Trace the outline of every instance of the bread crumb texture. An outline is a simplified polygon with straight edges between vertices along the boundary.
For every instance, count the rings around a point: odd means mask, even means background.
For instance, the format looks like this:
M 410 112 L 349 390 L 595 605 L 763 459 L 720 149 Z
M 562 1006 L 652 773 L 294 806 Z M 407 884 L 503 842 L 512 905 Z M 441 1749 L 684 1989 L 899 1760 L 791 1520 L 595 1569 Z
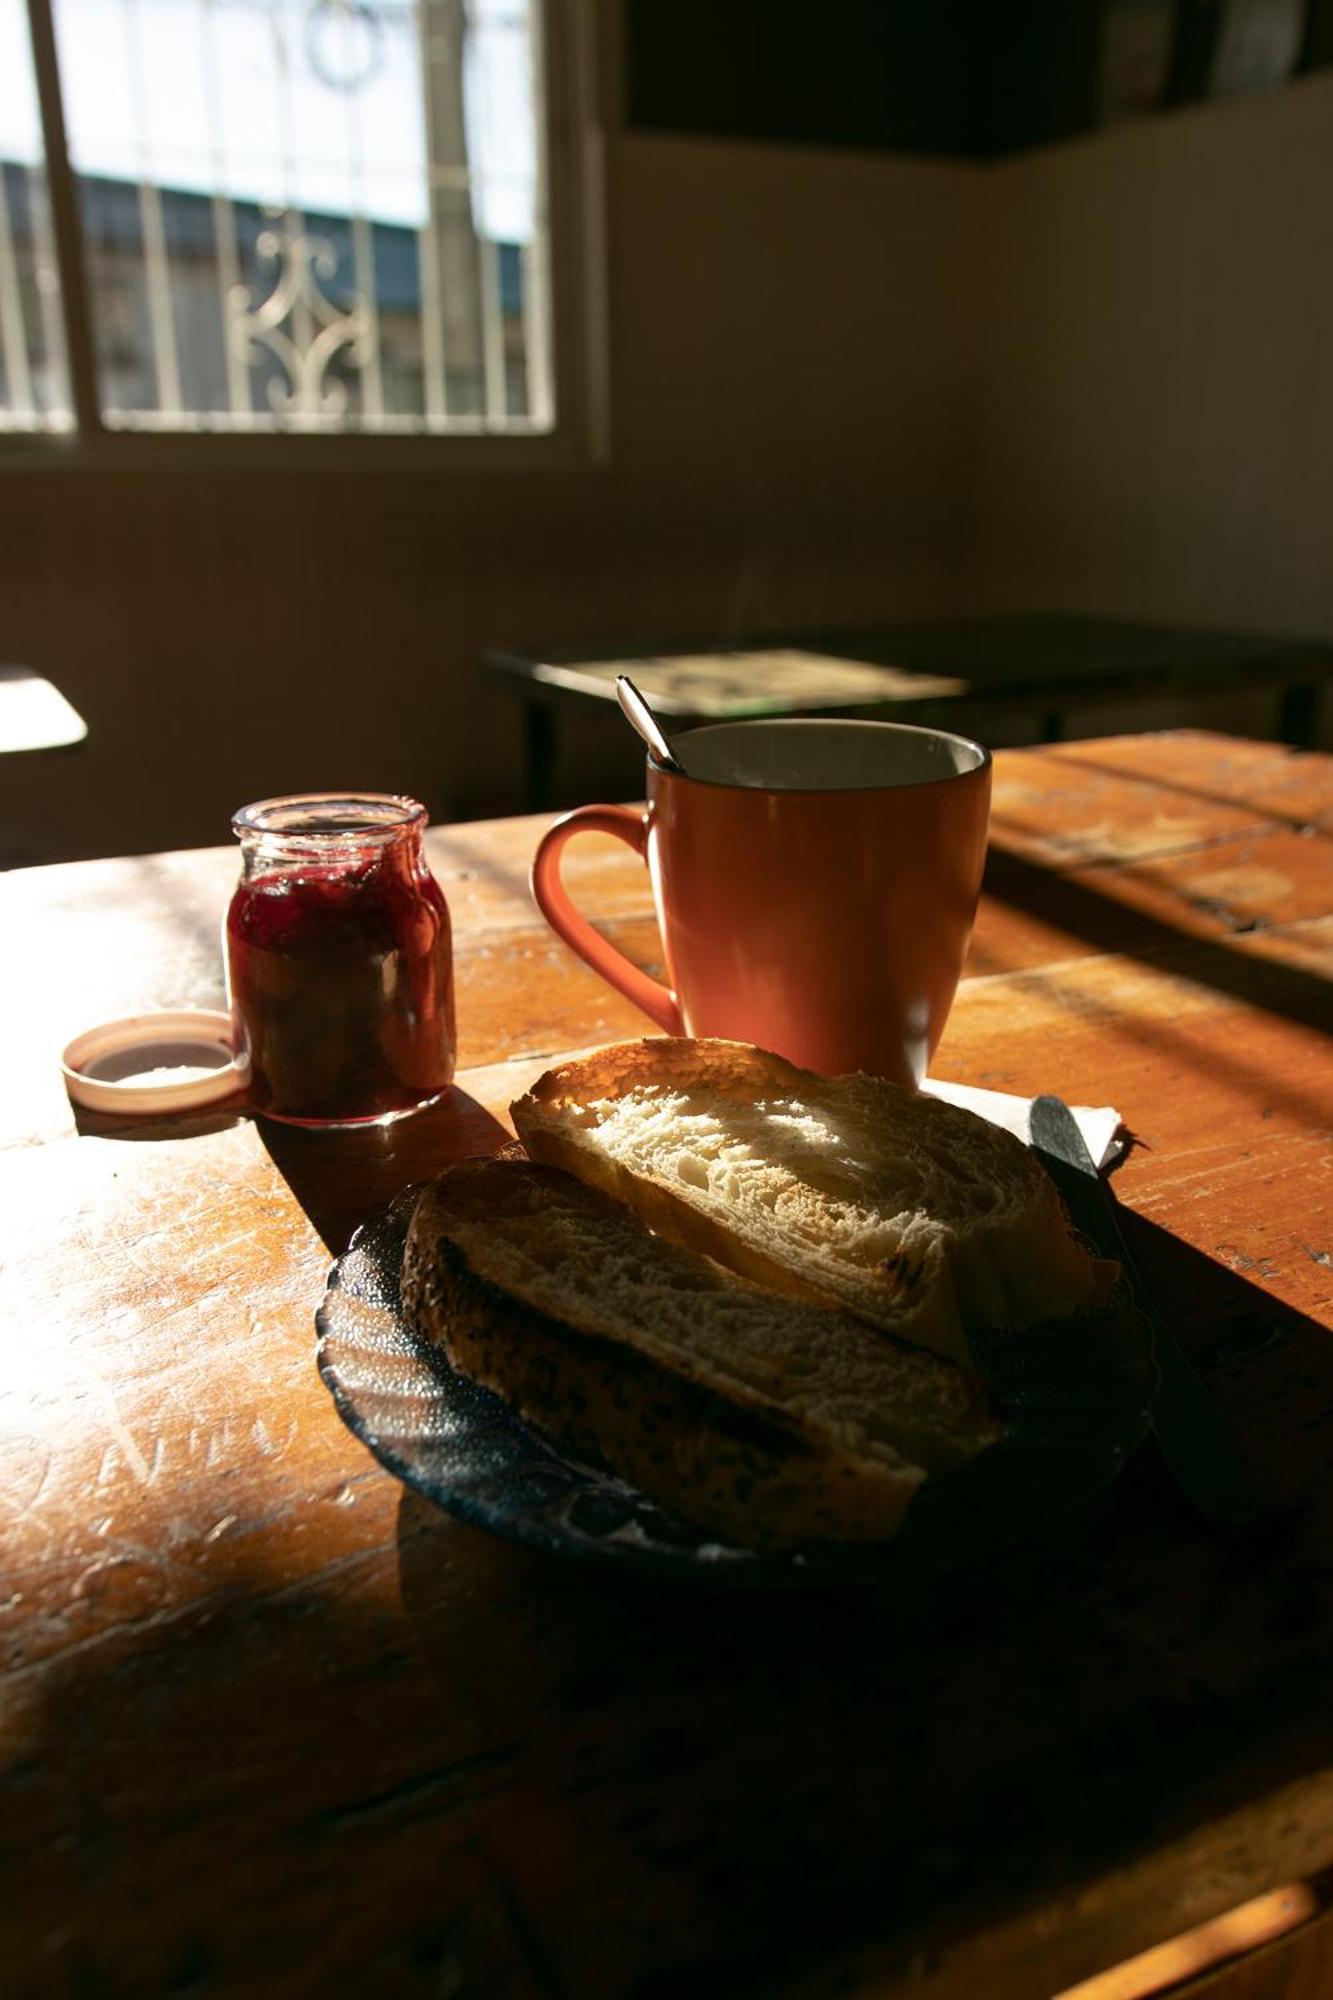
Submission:
M 1074 1239 L 1052 1184 L 1021 1141 L 966 1110 L 860 1075 L 825 1080 L 742 1044 L 669 1039 L 622 1045 L 548 1073 L 513 1110 L 529 1153 L 556 1161 L 639 1204 L 655 1226 L 671 1229 L 670 1209 L 710 1225 L 715 1237 L 701 1246 L 726 1259 L 728 1237 L 736 1247 L 738 1268 L 779 1283 L 784 1267 L 806 1294 L 829 1297 L 888 1329 L 963 1358 L 966 1329 L 1023 1326 L 1080 1310 L 1104 1289 L 1105 1273 Z
M 895 1532 L 924 1478 L 959 1464 L 996 1439 L 1001 1429 L 962 1370 L 885 1338 L 848 1314 L 759 1289 L 696 1252 L 656 1237 L 621 1203 L 558 1170 L 513 1160 L 461 1162 L 425 1190 L 412 1219 L 403 1276 L 404 1300 L 419 1330 L 441 1343 L 456 1365 L 576 1449 L 591 1447 L 635 1484 L 730 1539 L 775 1548 L 814 1538 L 880 1539 Z
M 554 1171 L 536 1178 L 520 1166 L 489 1178 L 486 1212 L 470 1215 L 456 1205 L 447 1231 L 472 1270 L 525 1305 L 556 1320 L 576 1321 L 581 1333 L 619 1344 L 630 1329 L 635 1347 L 668 1367 L 694 1374 L 724 1394 L 738 1393 L 802 1415 L 817 1414 L 827 1433 L 900 1464 L 913 1461 L 933 1469 L 966 1455 L 968 1426 L 980 1416 L 974 1393 L 961 1372 L 886 1341 L 849 1316 L 747 1285 L 702 1255 L 652 1236 L 622 1204 L 592 1197 L 577 1180 Z M 904 1452 L 901 1406 L 907 1398 L 912 1446 Z

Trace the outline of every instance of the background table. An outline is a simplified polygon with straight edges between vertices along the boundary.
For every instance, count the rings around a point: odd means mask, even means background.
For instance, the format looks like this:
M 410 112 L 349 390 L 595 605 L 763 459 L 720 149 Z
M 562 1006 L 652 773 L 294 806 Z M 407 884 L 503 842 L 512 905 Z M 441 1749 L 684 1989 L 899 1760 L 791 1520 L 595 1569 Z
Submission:
M 53 756 L 62 756 L 80 748 L 87 741 L 88 729 L 83 719 L 53 683 L 24 666 L 0 664 L 0 772 L 7 773 L 6 758 L 38 759 L 45 765 Z M 22 855 L 22 841 L 14 819 L 10 797 L 0 792 L 0 870 L 9 866 Z
M 0 1956 L 7 1991 L 573 1996 L 848 1992 L 1032 2000 L 1254 1893 L 1333 1864 L 1333 1397 L 1329 977 L 1333 962 L 1333 764 L 1273 747 L 1188 735 L 1095 742 L 999 756 L 989 885 L 937 1075 L 1120 1106 L 1137 1140 L 1118 1178 L 1144 1267 L 1243 1444 L 1267 1509 L 1254 1535 L 1217 1536 L 1191 1518 L 1146 1456 L 1092 1519 L 973 1592 L 731 1600 L 569 1571 L 449 1520 L 387 1478 L 341 1425 L 314 1370 L 312 1318 L 333 1249 L 399 1186 L 502 1136 L 505 1105 L 553 1055 L 645 1026 L 556 942 L 533 913 L 524 883 L 538 820 L 437 829 L 429 844 L 455 916 L 463 1071 L 447 1105 L 379 1133 L 308 1135 L 221 1114 L 159 1127 L 74 1126 L 55 1065 L 69 1032 L 140 1004 L 218 1002 L 218 921 L 236 865 L 228 850 L 104 861 L 15 874 L 0 883 L 9 972 L 0 1053 L 2 1274 L 0 1687 L 6 1767 L 0 1787 Z M 620 945 L 650 961 L 658 952 L 643 874 L 622 848 L 592 839 L 568 863 L 579 893 Z
M 1120 702 L 1173 695 L 1194 698 L 1256 687 L 1274 694 L 1276 734 L 1287 744 L 1315 745 L 1324 687 L 1333 675 L 1333 641 L 1184 628 L 1113 619 L 1046 615 L 904 623 L 804 637 L 790 632 L 712 647 L 684 641 L 559 648 L 494 648 L 484 665 L 523 705 L 526 799 L 533 809 L 552 805 L 560 720 L 614 699 L 614 673 L 628 670 L 659 713 L 681 725 L 760 714 L 867 716 L 986 734 L 987 720 L 1014 709 L 1037 713 L 1037 732 L 1052 742 L 1065 736 L 1067 711 L 1081 703 Z
M 72 747 L 85 741 L 88 733 L 85 721 L 51 682 L 22 666 L 0 665 L 0 755 L 33 754 Z

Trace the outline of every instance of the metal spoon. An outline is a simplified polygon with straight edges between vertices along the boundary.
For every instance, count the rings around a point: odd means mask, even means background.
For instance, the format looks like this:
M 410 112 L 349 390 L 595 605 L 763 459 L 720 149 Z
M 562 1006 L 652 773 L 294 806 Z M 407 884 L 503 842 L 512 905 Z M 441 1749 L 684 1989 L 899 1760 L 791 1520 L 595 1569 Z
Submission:
M 618 699 L 625 716 L 652 752 L 658 763 L 667 769 L 684 774 L 684 767 L 672 749 L 659 722 L 650 709 L 643 695 L 628 675 L 617 675 L 615 685 Z

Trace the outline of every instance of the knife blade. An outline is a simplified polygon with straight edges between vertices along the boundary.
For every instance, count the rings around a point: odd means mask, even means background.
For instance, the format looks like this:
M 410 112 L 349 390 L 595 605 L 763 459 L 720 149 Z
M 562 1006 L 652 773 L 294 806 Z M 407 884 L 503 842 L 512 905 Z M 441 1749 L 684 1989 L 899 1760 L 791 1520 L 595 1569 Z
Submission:
M 1155 1308 L 1143 1284 L 1117 1218 L 1118 1203 L 1100 1175 L 1069 1107 L 1056 1095 L 1037 1096 L 1031 1108 L 1030 1129 L 1033 1148 L 1055 1184 L 1074 1225 L 1102 1255 L 1119 1261 L 1134 1302 L 1151 1329 L 1160 1383 L 1153 1407 L 1153 1428 L 1161 1454 L 1181 1491 L 1200 1514 L 1218 1525 L 1239 1526 L 1253 1522 L 1258 1508 L 1245 1466 L 1211 1398 L 1178 1341 Z

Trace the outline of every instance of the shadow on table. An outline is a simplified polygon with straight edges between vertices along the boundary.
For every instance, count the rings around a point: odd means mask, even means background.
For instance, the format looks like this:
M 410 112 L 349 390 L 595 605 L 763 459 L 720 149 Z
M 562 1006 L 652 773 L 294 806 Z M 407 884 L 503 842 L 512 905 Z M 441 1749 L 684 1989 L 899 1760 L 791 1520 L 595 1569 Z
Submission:
M 1326 1034 L 1333 1015 L 1333 984 L 1320 973 L 1272 953 L 1234 950 L 1232 938 L 1201 937 L 1099 891 L 1088 879 L 1050 870 L 994 845 L 987 860 L 985 893 L 995 901 L 1029 913 L 1100 951 L 1126 957 L 1227 997 L 1246 1007 Z M 1248 1061 L 1243 1038 L 1212 1039 L 1203 1057 L 1188 1025 L 1140 1010 L 1133 1019 L 1134 1036 L 1145 1043 L 1172 1052 L 1182 1068 L 1199 1073 L 1201 1090 L 1217 1072 L 1253 1098 L 1258 1115 L 1278 1105 L 1308 1124 L 1320 1080 L 1305 1072 L 1284 1074 L 1275 1062 L 1263 1065 Z M 1047 982 L 1044 969 L 1015 967 L 1015 973 L 1040 987 Z M 1008 969 L 988 964 L 988 973 Z
M 1249 1005 L 1326 1033 L 1333 1014 L 1333 991 L 1327 978 L 1298 966 L 1233 952 L 1229 938 L 1203 938 L 1095 888 L 1086 873 L 1077 878 L 1029 860 L 995 842 L 987 858 L 984 893 L 996 901 L 1038 916 L 1042 921 L 1100 950 L 1158 964 L 1166 951 L 1189 956 L 1181 971 L 1191 980 Z M 1264 925 L 1250 925 L 1236 934 L 1246 935 Z
M 130 1116 L 99 1111 L 71 1102 L 71 1109 L 79 1135 L 139 1143 L 190 1140 L 234 1128 L 250 1116 L 243 1098 L 238 1095 L 217 1104 L 191 1111 L 143 1116 Z
M 1333 1506 L 1333 1343 L 1326 1330 L 1149 1224 L 1134 1221 L 1136 1253 L 1245 1447 L 1269 1511 L 1258 1531 L 1217 1536 L 1192 1518 L 1146 1455 L 1091 1518 L 965 1589 L 730 1596 L 568 1568 L 468 1528 L 384 1480 L 356 1448 L 329 1456 L 330 1484 L 288 1484 L 278 1510 L 206 1537 L 186 1487 L 169 1534 L 117 1570 L 94 1566 L 31 1629 L 51 1659 L 13 1670 L 12 1763 L 0 1789 L 5 1951 L 21 1990 L 197 1991 L 297 1990 L 480 1994 L 505 2000 L 773 1993 L 815 1969 L 859 1975 L 909 1955 L 938 1969 L 966 1936 L 1034 1905 L 1047 1913 L 1025 1948 L 1056 1985 L 1063 1898 L 1094 1871 L 1113 1883 L 1103 1920 L 1094 1901 L 1078 1918 L 1084 1972 L 1116 1958 L 1126 1920 L 1162 1937 L 1178 1928 L 1179 1872 L 1117 1897 L 1115 1869 L 1147 1844 L 1180 1837 L 1333 1761 Z M 1271 1868 L 1301 1810 L 1288 1797 L 1198 1863 L 1218 1898 Z
M 329 1250 L 340 1255 L 354 1229 L 414 1182 L 427 1180 L 454 1160 L 492 1153 L 512 1136 L 500 1122 L 464 1090 L 453 1086 L 438 1103 L 412 1115 L 379 1125 L 323 1130 L 286 1125 L 260 1117 L 254 1121 L 264 1147 Z
M 1153 1293 L 1184 1335 L 1251 1466 L 1266 1512 L 1255 1529 L 1216 1533 L 1192 1515 L 1149 1450 L 1094 1516 L 970 1583 L 890 1596 L 871 1588 L 758 1598 L 570 1568 L 508 1548 L 487 1559 L 466 1531 L 411 1493 L 399 1500 L 399 1581 L 417 1647 L 436 1663 L 451 1700 L 519 1734 L 513 1766 L 523 1777 L 488 1831 L 488 1848 L 536 1934 L 566 1970 L 598 1953 L 657 1964 L 659 1977 L 631 1990 L 663 1994 L 699 1963 L 732 1966 L 730 1991 L 764 1990 L 864 1941 L 901 1936 L 926 1953 L 1034 1897 L 1049 1904 L 1090 1870 L 1112 1870 L 1153 1839 L 1177 1838 L 1319 1768 L 1333 1749 L 1333 1711 L 1325 1695 L 1333 1652 L 1333 1351 L 1327 1330 L 1148 1222 L 1133 1218 L 1134 1248 Z M 494 1560 L 509 1581 L 478 1629 L 459 1627 L 460 1579 Z M 1278 1835 L 1262 1814 L 1208 1864 L 1262 1875 Z M 1180 1877 L 1163 1881 L 1158 1937 L 1174 1930 Z M 580 1898 L 599 1934 L 580 1930 Z

